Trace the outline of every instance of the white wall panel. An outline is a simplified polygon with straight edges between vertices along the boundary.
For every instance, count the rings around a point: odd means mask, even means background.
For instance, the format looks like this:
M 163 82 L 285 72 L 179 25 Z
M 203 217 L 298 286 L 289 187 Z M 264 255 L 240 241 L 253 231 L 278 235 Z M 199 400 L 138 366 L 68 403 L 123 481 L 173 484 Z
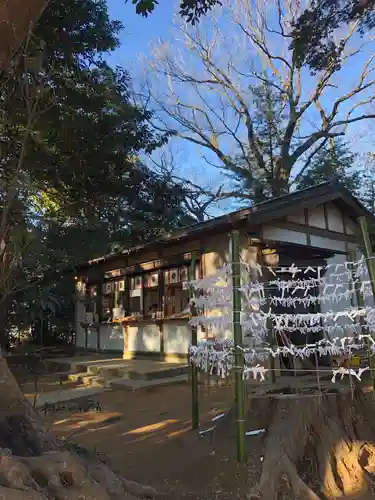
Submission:
M 166 321 L 163 326 L 164 340 L 164 352 L 167 354 L 183 354 L 187 355 L 189 346 L 191 342 L 191 328 L 188 324 L 188 320 L 174 320 L 172 321 Z M 200 337 L 199 332 L 200 329 L 198 327 L 198 338 Z
M 319 228 L 326 229 L 324 210 L 324 206 L 323 205 L 319 205 L 316 207 L 308 210 L 309 218 L 309 224 L 310 226 Z
M 343 217 L 342 213 L 335 205 L 331 203 L 332 204 L 327 204 L 327 208 L 328 228 L 329 230 L 341 233 L 344 233 L 344 228 Z
M 290 222 L 300 224 L 305 225 L 306 221 L 305 222 L 305 217 L 304 210 L 300 210 L 299 213 L 287 216 L 287 220 Z
M 341 251 L 345 251 L 346 248 L 345 241 L 333 240 L 329 238 L 312 235 L 311 236 L 311 246 L 319 248 L 323 248 L 333 250 Z
M 271 226 L 263 226 L 262 231 L 262 237 L 267 240 L 267 239 L 276 241 L 289 242 L 298 244 L 307 245 L 307 235 L 303 233 L 298 232 L 285 229 L 278 228 L 270 225 Z
M 100 350 L 110 350 L 123 352 L 124 348 L 124 338 L 123 329 L 121 325 L 113 324 L 108 324 L 102 323 L 100 326 Z
M 90 349 L 97 349 L 97 344 L 98 332 L 97 328 L 90 328 L 90 326 L 87 330 L 87 348 Z
M 128 343 L 127 350 L 134 352 L 160 352 L 160 331 L 158 325 L 152 324 L 141 324 L 137 326 L 129 326 L 128 331 Z
M 355 235 L 357 230 L 357 225 L 351 219 L 347 218 L 345 218 L 346 232 L 349 235 Z

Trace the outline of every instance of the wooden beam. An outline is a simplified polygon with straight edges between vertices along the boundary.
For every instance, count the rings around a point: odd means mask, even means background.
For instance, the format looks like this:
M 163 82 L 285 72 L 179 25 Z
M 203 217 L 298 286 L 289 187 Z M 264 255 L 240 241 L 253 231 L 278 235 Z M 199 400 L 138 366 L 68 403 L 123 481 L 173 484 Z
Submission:
M 192 252 L 180 253 L 169 257 L 165 257 L 151 261 L 149 261 L 128 266 L 121 267 L 116 269 L 110 269 L 104 273 L 104 278 L 109 279 L 129 275 L 137 274 L 150 271 L 157 270 L 163 267 L 176 266 L 182 265 L 190 263 L 192 256 Z
M 325 225 L 325 230 L 329 230 L 328 210 L 327 204 L 328 203 L 324 203 L 323 205 L 323 209 Z
M 304 211 L 304 216 L 305 224 L 308 229 L 309 226 L 309 212 L 308 208 L 305 208 Z M 307 245 L 310 246 L 311 244 L 311 234 L 310 230 L 306 233 L 307 237 Z

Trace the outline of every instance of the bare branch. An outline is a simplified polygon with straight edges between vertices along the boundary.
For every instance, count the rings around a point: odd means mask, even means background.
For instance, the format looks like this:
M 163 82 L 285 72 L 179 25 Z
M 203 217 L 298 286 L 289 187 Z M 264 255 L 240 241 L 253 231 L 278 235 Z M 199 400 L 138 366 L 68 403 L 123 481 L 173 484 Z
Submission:
M 320 131 L 311 135 L 304 143 L 296 148 L 293 152 L 291 156 L 292 161 L 296 161 L 318 141 L 322 138 L 329 138 L 341 136 L 345 136 L 344 132 L 338 132 L 336 133 L 324 131 Z
M 335 60 L 322 74 L 312 75 L 296 64 L 297 58 L 290 48 L 290 36 L 293 21 L 304 8 L 303 2 L 295 0 L 258 0 L 254 2 L 247 0 L 223 0 L 223 9 L 207 21 L 203 20 L 198 27 L 180 26 L 169 46 L 164 43 L 157 48 L 151 67 L 153 81 L 148 84 L 152 95 L 151 105 L 157 112 L 153 120 L 158 130 L 172 131 L 175 136 L 189 141 L 198 146 L 199 160 L 205 159 L 209 165 L 218 166 L 238 179 L 244 178 L 253 183 L 249 190 L 259 189 L 266 196 L 278 195 L 287 191 L 297 171 L 306 170 L 317 153 L 330 138 L 343 136 L 348 126 L 358 121 L 373 119 L 373 114 L 365 107 L 373 102 L 375 55 L 363 63 L 363 49 L 370 50 L 375 43 L 371 36 L 356 37 L 358 22 L 351 23 L 346 33 L 339 33 L 337 58 L 341 61 L 342 70 Z M 345 65 L 349 64 L 358 75 L 355 88 L 350 89 L 344 75 Z M 235 195 L 235 189 L 224 187 L 220 196 Z M 208 155 L 204 156 L 204 149 L 214 153 L 220 165 Z M 254 196 L 254 193 L 239 193 L 239 197 Z M 316 109 L 320 118 L 316 121 Z
M 326 137 L 309 155 L 306 160 L 303 166 L 299 172 L 293 180 L 290 186 L 298 184 L 299 181 L 305 172 L 309 167 L 310 166 L 313 159 L 320 150 L 324 148 L 330 138 L 331 137 Z

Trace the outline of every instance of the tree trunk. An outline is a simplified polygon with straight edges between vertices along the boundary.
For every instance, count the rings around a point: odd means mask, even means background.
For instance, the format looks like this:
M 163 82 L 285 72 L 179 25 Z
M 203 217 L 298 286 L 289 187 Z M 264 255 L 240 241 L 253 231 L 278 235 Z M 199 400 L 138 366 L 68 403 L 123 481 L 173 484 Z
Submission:
M 375 499 L 375 414 L 373 402 L 359 388 L 355 388 L 353 394 L 349 388 L 345 392 L 314 394 L 291 394 L 263 399 L 254 399 L 251 408 L 251 417 L 259 422 L 260 427 L 266 427 L 266 435 L 263 452 L 264 460 L 258 487 L 249 495 L 249 499 L 275 500 L 286 499 L 334 500 L 345 499 Z
M 290 173 L 293 165 L 289 165 L 287 161 L 281 157 L 277 157 L 275 160 L 275 169 L 273 177 L 270 180 L 271 187 L 273 196 L 278 197 L 286 195 L 289 193 L 289 187 Z
M 30 31 L 31 26 L 38 21 L 44 9 L 48 3 L 48 0 L 28 0 L 28 2 L 23 2 L 23 0 L 0 0 L 0 18 L 1 22 L 0 35 L 0 71 L 4 70 L 12 56 L 27 37 Z
M 80 498 L 87 500 L 122 500 L 140 498 L 155 498 L 160 496 L 155 490 L 124 479 L 113 472 L 109 466 L 86 453 L 82 455 L 69 449 L 67 445 L 57 441 L 24 397 L 3 356 L 0 356 L 0 398 L 1 402 L 0 421 L 0 497 L 9 500 L 44 500 L 53 498 L 55 500 L 76 500 Z
M 8 339 L 9 339 L 7 327 L 7 317 L 8 301 L 6 298 L 2 300 L 0 298 L 0 347 L 5 353 L 8 349 Z

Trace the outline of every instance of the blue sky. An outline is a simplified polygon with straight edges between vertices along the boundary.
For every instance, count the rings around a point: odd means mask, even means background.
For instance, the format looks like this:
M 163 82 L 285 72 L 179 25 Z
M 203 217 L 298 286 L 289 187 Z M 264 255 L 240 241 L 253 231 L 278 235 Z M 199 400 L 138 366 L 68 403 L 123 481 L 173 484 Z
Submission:
M 160 37 L 167 39 L 172 26 L 173 15 L 179 4 L 178 0 L 160 0 L 160 5 L 156 6 L 155 11 L 147 18 L 143 18 L 135 13 L 135 7 L 130 1 L 125 5 L 123 0 L 108 0 L 109 11 L 111 18 L 120 20 L 125 26 L 120 38 L 121 44 L 120 48 L 108 57 L 109 62 L 114 65 L 119 65 L 129 70 L 131 75 L 136 79 L 141 67 L 139 56 L 143 54 L 148 56 L 153 41 Z M 184 141 L 179 143 L 178 149 L 179 153 L 177 157 L 178 163 L 185 176 L 191 169 L 197 172 L 200 168 L 203 175 L 198 179 L 204 184 L 213 179 L 213 184 L 217 186 L 219 182 L 219 175 L 218 170 L 206 164 L 195 147 Z M 368 139 L 360 132 L 368 125 L 364 122 L 352 128 L 346 138 L 351 142 L 352 149 L 359 151 L 371 149 Z M 340 75 L 340 88 L 345 85 L 344 80 L 349 81 L 357 72 L 348 67 Z M 336 97 L 336 91 L 332 89 L 332 98 Z M 191 179 L 197 181 L 197 176 Z
M 123 0 L 108 0 L 109 13 L 112 19 L 116 19 L 121 21 L 125 28 L 121 36 L 121 47 L 113 54 L 108 59 L 114 64 L 118 64 L 131 70 L 131 66 L 137 63 L 138 54 L 143 53 L 148 53 L 150 45 L 152 41 L 167 34 L 171 27 L 172 19 L 176 4 L 176 0 L 160 0 L 160 4 L 156 6 L 154 11 L 149 17 L 144 18 L 136 14 L 135 7 L 130 0 L 125 4 Z
M 150 17 L 144 18 L 136 14 L 134 5 L 130 1 L 126 4 L 121 0 L 108 0 L 108 9 L 111 18 L 121 21 L 124 26 L 120 39 L 121 43 L 120 48 L 106 58 L 113 65 L 119 65 L 128 70 L 135 79 L 140 67 L 139 57 L 150 53 L 152 42 L 159 38 L 167 38 L 172 26 L 174 14 L 178 12 L 179 0 L 161 0 Z M 217 187 L 221 177 L 218 171 L 201 160 L 196 153 L 196 147 L 184 141 L 179 142 L 174 148 L 175 160 L 180 168 L 184 172 L 184 176 L 195 182 L 205 185 L 211 185 L 214 177 L 213 187 Z M 230 202 L 220 203 L 220 212 L 229 210 L 233 207 Z M 195 168 L 191 170 L 192 176 L 186 175 L 193 163 Z M 212 215 L 217 215 L 217 209 L 213 209 Z M 197 171 L 202 173 L 197 179 Z

